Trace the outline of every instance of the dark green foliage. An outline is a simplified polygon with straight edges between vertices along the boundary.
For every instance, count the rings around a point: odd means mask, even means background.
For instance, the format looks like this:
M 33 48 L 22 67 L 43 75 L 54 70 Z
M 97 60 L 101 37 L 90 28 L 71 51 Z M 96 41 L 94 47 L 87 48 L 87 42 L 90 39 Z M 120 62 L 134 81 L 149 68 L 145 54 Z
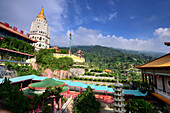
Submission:
M 68 51 L 65 49 L 61 49 L 60 48 L 61 54 L 68 54 Z
M 129 101 L 126 106 L 125 108 L 127 113 L 129 113 L 129 111 L 132 113 L 158 113 L 157 109 L 155 109 L 153 105 L 143 99 L 134 99 L 136 100 L 129 99 Z
M 39 72 L 32 68 L 32 66 L 24 65 L 23 64 L 19 65 L 17 63 L 5 62 L 5 64 L 9 70 L 13 69 L 17 71 L 18 76 L 22 76 L 35 74 L 36 75 L 40 75 L 40 72 Z
M 98 113 L 101 105 L 99 101 L 97 101 L 93 93 L 92 94 L 92 90 L 89 86 L 86 88 L 86 92 L 82 93 L 79 95 L 78 96 L 74 101 L 74 105 L 75 103 L 73 110 L 74 108 L 74 113 Z
M 94 76 L 95 74 L 96 73 L 86 72 L 85 71 L 85 75 L 89 75 Z
M 97 72 L 102 73 L 104 71 L 101 69 L 94 69 L 90 71 L 93 72 Z
M 2 40 L 0 42 L 1 42 L 0 47 L 10 49 L 17 51 L 24 52 L 24 53 L 33 54 L 35 47 L 29 44 L 22 40 L 18 40 L 17 38 L 12 38 L 8 36 L 9 37 L 6 37 Z
M 27 97 L 24 96 L 22 91 L 20 91 L 18 86 L 13 87 L 10 83 L 10 81 L 9 80 L 5 78 L 5 80 L 0 89 L 0 109 L 5 109 L 11 111 L 13 113 L 28 113 L 30 109 L 30 104 Z
M 87 60 L 85 61 L 88 62 L 100 68 L 101 69 L 109 69 L 113 71 L 119 70 L 123 70 L 133 68 L 136 64 L 139 65 L 140 65 L 147 62 L 152 60 L 154 58 L 152 57 L 143 55 L 145 54 L 140 54 L 126 53 L 116 49 L 106 47 L 98 46 L 82 46 L 78 47 L 72 48 L 72 52 L 75 53 L 80 49 L 83 51 L 84 55 L 83 57 Z
M 73 59 L 69 57 L 65 57 L 59 58 L 58 59 L 53 56 L 53 50 L 45 49 L 43 49 L 39 50 L 39 51 L 36 56 L 36 62 L 40 65 L 45 68 L 49 68 L 53 71 L 57 69 L 61 70 L 59 69 L 67 70 L 71 67 L 69 66 L 72 66 L 73 62 Z

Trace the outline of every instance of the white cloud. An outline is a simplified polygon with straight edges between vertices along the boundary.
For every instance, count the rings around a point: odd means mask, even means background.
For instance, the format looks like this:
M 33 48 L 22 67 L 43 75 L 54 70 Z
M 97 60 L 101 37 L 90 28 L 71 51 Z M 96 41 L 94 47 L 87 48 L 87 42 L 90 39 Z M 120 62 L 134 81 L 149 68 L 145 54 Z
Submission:
M 156 16 L 152 16 L 148 18 L 147 21 L 150 22 L 154 21 L 157 17 Z
M 58 42 L 57 41 L 56 45 L 63 46 L 69 46 L 69 40 L 68 35 L 71 31 L 73 33 L 72 44 L 73 45 L 98 45 L 110 47 L 126 49 L 135 50 L 140 50 L 138 51 L 144 50 L 151 51 L 164 52 L 168 52 L 168 47 L 164 45 L 165 40 L 166 41 L 170 41 L 170 37 L 169 39 L 170 33 L 170 28 L 160 28 L 155 30 L 154 35 L 155 37 L 151 39 L 146 40 L 142 40 L 138 38 L 132 39 L 127 39 L 121 36 L 118 36 L 120 37 L 114 35 L 110 36 L 110 35 L 105 36 L 98 31 L 97 30 L 89 29 L 82 27 L 80 27 L 76 30 L 68 30 L 66 35 L 63 35 L 55 38 Z
M 86 4 L 86 8 L 89 10 L 91 10 L 91 6 L 90 8 L 89 4 Z
M 117 17 L 117 13 L 119 12 L 115 12 L 111 14 L 110 14 L 108 19 L 111 20 L 113 20 L 111 19 Z
M 132 21 L 135 17 L 136 16 L 130 16 L 130 18 Z

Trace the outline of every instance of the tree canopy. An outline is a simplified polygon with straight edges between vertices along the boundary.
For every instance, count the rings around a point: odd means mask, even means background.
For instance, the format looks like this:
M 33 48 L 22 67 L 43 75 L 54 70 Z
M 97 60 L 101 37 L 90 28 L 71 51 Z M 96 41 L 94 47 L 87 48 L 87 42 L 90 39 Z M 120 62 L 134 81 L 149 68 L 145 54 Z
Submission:
M 23 91 L 21 91 L 19 90 L 19 86 L 17 86 L 13 87 L 10 83 L 9 79 L 5 78 L 5 80 L 0 89 L 0 107 L 1 109 L 5 109 L 11 111 L 13 113 L 28 113 L 28 112 L 30 109 L 30 104 L 28 100 L 28 98 L 23 95 Z
M 59 70 L 61 69 L 66 70 L 70 68 L 70 67 L 73 63 L 73 59 L 69 57 L 65 57 L 59 58 L 57 60 L 57 58 L 53 56 L 53 51 L 48 49 L 43 49 L 39 50 L 39 51 L 36 56 L 36 62 L 40 65 L 45 68 L 49 68 L 53 70 L 59 69 Z
M 101 105 L 99 101 L 97 101 L 93 93 L 91 88 L 89 86 L 86 88 L 86 92 L 82 93 L 79 95 L 78 96 L 74 101 L 74 108 L 73 108 L 75 113 L 98 113 Z
M 153 105 L 148 102 L 147 102 L 143 99 L 134 99 L 136 100 L 129 99 L 129 101 L 126 106 L 125 108 L 128 113 L 130 112 L 133 113 L 158 113 L 158 112 L 153 106 Z

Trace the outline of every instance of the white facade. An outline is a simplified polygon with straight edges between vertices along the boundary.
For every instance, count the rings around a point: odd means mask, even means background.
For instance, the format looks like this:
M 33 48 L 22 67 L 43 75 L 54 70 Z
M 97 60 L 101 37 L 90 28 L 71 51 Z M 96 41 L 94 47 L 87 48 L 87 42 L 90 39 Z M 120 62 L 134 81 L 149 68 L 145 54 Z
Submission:
M 45 49 L 49 48 L 49 44 L 50 46 L 49 42 L 50 38 L 49 36 L 50 32 L 49 34 L 49 29 L 46 19 L 44 15 L 43 8 L 42 8 L 40 13 L 36 18 L 34 22 L 32 22 L 30 30 L 30 38 L 34 40 L 35 40 L 39 41 L 37 43 L 33 43 L 33 47 L 34 45 L 36 50 Z

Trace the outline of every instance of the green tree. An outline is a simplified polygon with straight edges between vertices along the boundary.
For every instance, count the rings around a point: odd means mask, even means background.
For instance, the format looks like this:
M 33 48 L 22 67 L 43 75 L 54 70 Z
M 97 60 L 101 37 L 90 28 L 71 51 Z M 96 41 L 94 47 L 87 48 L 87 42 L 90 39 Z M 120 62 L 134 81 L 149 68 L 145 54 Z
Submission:
M 125 107 L 125 108 L 127 111 L 125 112 L 130 113 L 128 112 L 135 113 L 158 113 L 157 109 L 155 109 L 153 105 L 148 102 L 147 102 L 143 99 L 134 99 L 136 100 L 129 99 L 129 101 Z
M 86 92 L 83 93 L 79 95 L 78 96 L 74 101 L 74 108 L 73 108 L 75 113 L 98 113 L 101 105 L 99 101 L 97 101 L 93 93 L 92 94 L 92 90 L 89 86 L 86 88 Z
M 27 113 L 30 109 L 30 104 L 28 100 L 28 98 L 23 95 L 23 91 L 20 91 L 18 86 L 13 87 L 10 83 L 9 79 L 5 78 L 5 80 L 0 89 L 0 107 L 1 109 L 5 109 L 11 111 L 13 113 Z

